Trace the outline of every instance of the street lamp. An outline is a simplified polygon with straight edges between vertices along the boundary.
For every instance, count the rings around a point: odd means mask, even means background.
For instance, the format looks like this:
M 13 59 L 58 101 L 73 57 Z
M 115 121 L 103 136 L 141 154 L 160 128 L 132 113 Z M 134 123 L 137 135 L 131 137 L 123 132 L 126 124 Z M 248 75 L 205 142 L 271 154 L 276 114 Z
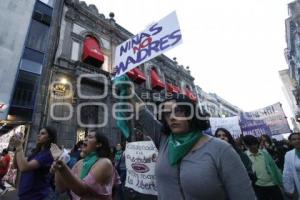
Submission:
M 60 81 L 60 83 L 64 85 L 68 83 L 68 82 L 66 78 L 62 78 Z

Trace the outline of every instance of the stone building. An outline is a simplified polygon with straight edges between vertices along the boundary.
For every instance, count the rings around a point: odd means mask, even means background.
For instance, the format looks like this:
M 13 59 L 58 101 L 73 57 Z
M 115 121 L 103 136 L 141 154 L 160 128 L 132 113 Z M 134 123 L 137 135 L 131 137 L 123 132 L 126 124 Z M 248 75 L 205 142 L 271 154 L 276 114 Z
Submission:
M 242 113 L 242 110 L 236 106 L 235 106 L 214 93 L 210 93 L 206 92 L 201 88 L 198 86 L 196 86 L 196 90 L 198 101 L 199 104 L 203 111 L 209 113 L 211 117 L 225 117 L 238 116 L 241 111 Z
M 116 101 L 113 97 L 112 90 L 111 74 L 113 70 L 112 63 L 115 47 L 134 35 L 116 22 L 112 12 L 108 18 L 101 14 L 94 5 L 87 5 L 85 2 L 76 0 L 67 0 L 61 1 L 57 0 L 53 11 L 47 60 L 45 63 L 40 85 L 36 92 L 33 117 L 30 123 L 30 129 L 28 139 L 28 149 L 34 146 L 36 134 L 40 128 L 46 125 L 51 125 L 55 126 L 59 134 L 58 138 L 59 144 L 63 145 L 67 148 L 71 148 L 75 142 L 82 139 L 88 130 L 97 129 L 101 130 L 109 139 L 112 146 L 121 141 L 121 136 L 120 130 L 116 126 L 112 111 L 112 107 Z M 132 79 L 136 87 L 136 91 L 143 97 L 145 101 L 154 102 L 159 102 L 163 100 L 165 92 L 182 92 L 195 101 L 193 78 L 190 73 L 189 70 L 178 64 L 175 59 L 170 59 L 163 54 L 149 61 L 128 73 L 129 77 Z M 131 131 L 133 132 L 135 126 L 133 120 L 131 123 Z

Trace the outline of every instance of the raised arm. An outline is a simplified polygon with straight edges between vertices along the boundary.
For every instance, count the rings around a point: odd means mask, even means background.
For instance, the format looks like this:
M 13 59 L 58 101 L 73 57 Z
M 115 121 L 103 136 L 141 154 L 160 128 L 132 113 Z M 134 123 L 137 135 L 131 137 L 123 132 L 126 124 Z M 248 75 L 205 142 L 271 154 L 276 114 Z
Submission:
M 96 196 L 101 196 L 102 199 L 106 199 L 109 198 L 109 194 L 100 194 L 92 188 L 96 185 L 89 185 L 87 182 L 83 181 L 78 177 L 69 169 L 67 165 L 60 160 L 57 160 L 52 166 L 52 171 L 55 172 L 55 180 L 56 186 L 60 192 L 62 192 L 66 189 L 70 190 L 77 195 L 83 198 L 93 198 Z M 102 163 L 98 161 L 95 165 L 96 165 L 91 171 L 92 174 L 95 180 L 93 184 L 99 183 L 104 185 L 108 182 L 111 177 L 112 171 L 112 164 L 107 164 L 107 162 L 102 162 Z M 78 167 L 77 164 L 73 167 Z
M 143 132 L 151 138 L 154 142 L 157 147 L 159 147 L 160 142 L 166 137 L 162 133 L 162 125 L 156 118 L 147 108 L 145 102 L 144 103 L 142 99 L 140 99 L 136 93 L 134 93 L 134 97 L 130 100 L 131 103 L 134 107 L 137 115 L 136 117 L 137 121 L 143 129 Z

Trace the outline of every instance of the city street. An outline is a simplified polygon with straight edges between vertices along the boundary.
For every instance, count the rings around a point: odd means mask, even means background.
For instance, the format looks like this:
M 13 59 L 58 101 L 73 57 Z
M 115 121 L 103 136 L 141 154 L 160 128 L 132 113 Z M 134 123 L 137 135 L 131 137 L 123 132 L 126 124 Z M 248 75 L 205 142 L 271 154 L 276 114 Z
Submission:
M 8 191 L 5 195 L 1 196 L 1 200 L 14 200 L 18 199 L 17 192 L 17 190 L 12 190 L 14 191 Z
M 111 1 L 87 0 L 1 0 L 0 11 L 0 200 L 67 200 L 71 199 L 150 200 L 189 199 L 214 200 L 289 200 L 300 200 L 300 0 L 276 1 L 272 0 L 258 1 L 221 0 L 209 1 L 151 0 Z

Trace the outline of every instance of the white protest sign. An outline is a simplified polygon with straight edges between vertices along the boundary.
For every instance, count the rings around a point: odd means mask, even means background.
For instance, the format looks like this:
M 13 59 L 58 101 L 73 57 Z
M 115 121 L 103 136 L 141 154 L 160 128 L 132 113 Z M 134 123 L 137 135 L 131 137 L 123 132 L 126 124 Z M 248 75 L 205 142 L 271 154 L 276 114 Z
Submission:
M 2 152 L 2 150 L 8 148 L 10 144 L 10 140 L 13 135 L 16 134 L 21 134 L 23 137 L 25 133 L 25 126 L 23 125 L 19 125 L 21 126 L 18 126 L 7 133 L 1 136 L 0 137 L 0 152 Z
M 213 136 L 218 128 L 224 128 L 228 130 L 234 138 L 238 138 L 241 134 L 241 130 L 239 124 L 239 120 L 238 116 L 233 116 L 235 117 L 217 118 L 211 117 L 210 120 L 211 129 Z
M 142 141 L 140 142 L 136 142 L 128 143 L 125 151 L 126 165 L 127 173 L 126 178 L 126 182 L 125 186 L 134 190 L 141 193 L 146 194 L 157 195 L 157 189 L 155 180 L 155 167 L 158 153 L 157 149 L 152 141 Z
M 182 37 L 179 25 L 175 11 L 174 11 L 158 22 L 148 27 L 142 32 L 129 39 L 116 47 L 114 65 L 116 69 L 116 73 L 115 78 L 122 75 L 141 64 L 165 52 L 182 43 Z

